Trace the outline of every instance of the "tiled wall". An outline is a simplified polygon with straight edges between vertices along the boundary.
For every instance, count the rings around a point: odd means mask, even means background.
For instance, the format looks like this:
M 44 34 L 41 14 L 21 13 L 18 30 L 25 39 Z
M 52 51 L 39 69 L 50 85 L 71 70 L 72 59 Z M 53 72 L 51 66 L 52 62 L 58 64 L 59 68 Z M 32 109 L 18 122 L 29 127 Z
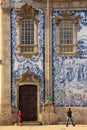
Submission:
M 16 13 L 16 9 L 12 9 L 11 14 L 11 25 L 12 35 L 11 39 L 12 39 L 11 45 L 12 49 L 12 105 L 15 106 L 16 106 L 16 98 L 17 100 L 16 93 L 16 87 L 15 78 L 20 77 L 21 73 L 22 73 L 28 70 L 31 72 L 34 72 L 36 76 L 36 77 L 40 77 L 41 79 L 40 97 L 41 101 L 40 99 L 40 104 L 42 105 L 44 101 L 43 94 L 44 96 L 44 15 L 42 10 L 39 10 L 39 14 L 38 18 L 40 22 L 39 21 L 38 34 L 38 47 L 39 45 L 38 50 L 39 52 L 37 56 L 33 56 L 32 58 L 25 58 L 21 56 L 19 56 L 16 54 L 17 48 L 17 28 L 15 22 L 17 18 Z
M 12 2 L 25 2 L 27 0 L 9 0 Z
M 56 55 L 56 37 L 54 21 L 53 20 L 52 27 L 52 51 L 53 69 L 52 67 L 53 73 L 53 87 L 54 105 L 57 106 L 87 106 L 87 11 L 81 10 L 83 11 L 72 11 L 73 15 L 78 15 L 79 13 L 81 17 L 80 20 L 78 27 L 77 39 L 78 41 L 78 52 L 77 56 L 60 56 Z M 38 17 L 40 21 L 39 24 L 38 33 L 38 37 L 39 51 L 38 56 L 34 56 L 31 58 L 25 58 L 21 56 L 20 57 L 16 54 L 17 46 L 17 37 L 15 21 L 17 17 L 15 12 L 16 10 L 17 9 L 12 9 L 11 13 L 11 17 L 12 27 L 11 26 L 12 32 L 12 44 L 11 42 L 12 48 L 12 105 L 15 106 L 16 106 L 16 97 L 15 78 L 19 77 L 21 73 L 27 70 L 28 70 L 35 73 L 36 75 L 36 77 L 39 77 L 43 80 L 41 80 L 40 99 L 40 104 L 42 105 L 44 102 L 44 88 L 45 90 L 44 83 L 44 15 L 43 11 L 39 9 L 40 13 Z M 58 16 L 60 12 L 56 11 L 54 11 L 53 14 L 53 16 Z M 15 0 L 10 0 L 13 1 Z
M 72 11 L 73 15 L 79 15 L 81 16 L 80 21 L 78 27 L 78 32 L 77 36 L 78 44 L 78 52 L 77 56 L 60 56 L 56 55 L 56 40 L 55 29 L 54 20 L 53 23 L 53 86 L 54 98 L 54 102 L 55 106 L 87 106 L 87 11 L 81 10 L 83 11 Z M 60 12 L 56 11 L 54 11 L 53 14 L 53 16 L 58 16 Z

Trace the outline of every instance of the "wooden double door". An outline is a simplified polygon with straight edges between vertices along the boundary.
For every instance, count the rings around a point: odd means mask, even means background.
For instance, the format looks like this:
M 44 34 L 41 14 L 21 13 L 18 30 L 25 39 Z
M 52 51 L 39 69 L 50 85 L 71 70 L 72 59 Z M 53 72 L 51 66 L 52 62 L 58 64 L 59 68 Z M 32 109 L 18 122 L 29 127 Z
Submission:
M 35 85 L 22 85 L 24 86 L 20 86 L 19 89 L 19 109 L 21 110 L 23 115 L 22 116 L 22 120 L 25 121 L 36 121 L 37 119 L 37 86 Z

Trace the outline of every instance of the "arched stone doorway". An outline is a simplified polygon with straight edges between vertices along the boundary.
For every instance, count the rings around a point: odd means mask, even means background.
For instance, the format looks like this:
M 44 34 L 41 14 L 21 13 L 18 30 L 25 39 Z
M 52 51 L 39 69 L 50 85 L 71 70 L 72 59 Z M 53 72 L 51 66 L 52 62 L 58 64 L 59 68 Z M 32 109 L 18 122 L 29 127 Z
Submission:
M 35 77 L 35 74 L 28 71 L 27 71 L 23 73 L 22 74 L 19 78 L 14 79 L 16 80 L 17 92 L 17 109 L 20 109 L 22 111 L 23 115 L 23 121 L 39 121 L 40 119 L 39 120 L 40 110 L 40 93 L 39 95 L 40 91 L 39 89 L 40 87 L 40 79 Z

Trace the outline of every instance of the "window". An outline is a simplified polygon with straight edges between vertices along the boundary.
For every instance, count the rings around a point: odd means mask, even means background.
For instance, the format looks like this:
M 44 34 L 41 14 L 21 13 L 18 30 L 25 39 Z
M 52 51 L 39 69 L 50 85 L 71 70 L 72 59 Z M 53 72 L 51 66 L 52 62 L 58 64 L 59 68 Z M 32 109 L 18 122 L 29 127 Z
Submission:
M 34 44 L 34 21 L 25 19 L 26 20 L 21 21 L 20 28 L 20 43 L 23 44 Z
M 18 16 L 17 23 L 18 27 L 17 25 L 18 29 L 17 27 L 17 54 L 20 55 L 27 57 L 32 57 L 30 56 L 37 55 L 38 53 L 38 36 L 37 38 L 38 30 L 38 19 L 35 17 L 38 15 L 38 11 L 34 9 L 29 5 L 26 2 L 26 4 L 22 6 L 20 10 L 16 11 Z
M 72 44 L 73 42 L 73 23 L 70 21 L 64 21 L 62 22 L 61 22 L 59 27 L 60 35 L 60 39 L 59 37 L 60 41 L 60 44 Z
M 54 17 L 56 26 L 56 53 L 59 55 L 76 55 L 77 53 L 77 27 L 79 20 L 80 17 L 78 16 L 72 16 L 70 12 L 63 12 L 63 14 L 61 14 L 61 17 Z

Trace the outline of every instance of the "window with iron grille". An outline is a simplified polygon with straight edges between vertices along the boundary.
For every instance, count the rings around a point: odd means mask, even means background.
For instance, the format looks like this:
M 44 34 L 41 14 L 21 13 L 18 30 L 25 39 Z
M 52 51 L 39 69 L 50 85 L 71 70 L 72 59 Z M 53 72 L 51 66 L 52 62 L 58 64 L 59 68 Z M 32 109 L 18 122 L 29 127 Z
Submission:
M 58 45 L 59 49 L 59 52 L 64 53 L 68 53 L 69 51 L 69 53 L 73 52 L 73 43 L 74 39 L 73 41 L 74 37 L 74 27 L 72 21 L 71 21 L 65 20 L 67 21 L 63 21 L 60 23 L 59 30 L 59 47 Z
M 26 20 L 21 21 L 20 26 L 20 43 L 23 44 L 34 44 L 34 21 L 25 19 Z
M 60 35 L 60 44 L 72 44 L 73 42 L 73 25 L 71 21 L 64 21 L 62 22 L 61 22 L 59 27 Z

